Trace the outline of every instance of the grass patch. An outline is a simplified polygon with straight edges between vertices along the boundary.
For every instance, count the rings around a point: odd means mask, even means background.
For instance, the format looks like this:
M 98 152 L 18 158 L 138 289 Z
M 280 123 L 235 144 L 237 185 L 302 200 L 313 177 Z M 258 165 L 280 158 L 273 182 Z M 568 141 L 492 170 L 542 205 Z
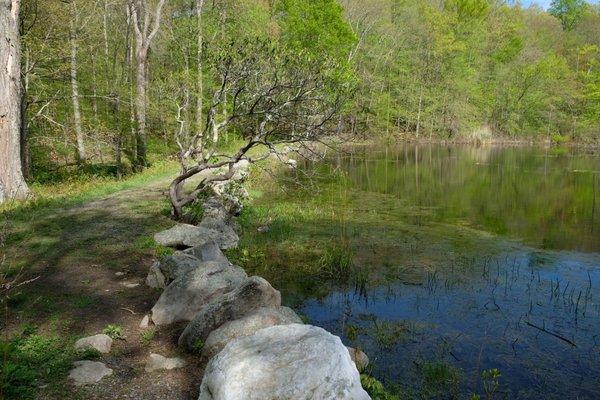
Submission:
M 24 333 L 23 335 L 8 341 L 0 341 L 0 356 L 3 361 L 0 373 L 0 398 L 8 400 L 16 399 L 33 399 L 40 385 L 50 385 L 55 390 L 60 390 L 61 383 L 65 378 L 76 356 L 72 348 L 72 343 L 59 336 L 43 336 L 35 333 L 31 334 Z

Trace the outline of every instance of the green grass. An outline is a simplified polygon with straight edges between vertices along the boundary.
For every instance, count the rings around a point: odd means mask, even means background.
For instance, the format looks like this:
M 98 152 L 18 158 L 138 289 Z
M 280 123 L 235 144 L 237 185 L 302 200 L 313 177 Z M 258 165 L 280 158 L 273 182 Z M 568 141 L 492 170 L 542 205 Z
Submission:
M 0 357 L 3 361 L 0 368 L 0 398 L 8 400 L 16 400 L 33 399 L 40 385 L 50 385 L 50 390 L 58 392 L 65 389 L 60 382 L 64 380 L 77 355 L 73 349 L 73 340 L 67 340 L 57 334 L 45 335 L 28 332 L 24 332 L 23 334 L 8 341 L 0 341 Z
M 9 215 L 16 219 L 23 214 L 42 209 L 50 211 L 54 208 L 78 204 L 103 197 L 122 190 L 141 187 L 153 181 L 174 175 L 177 171 L 177 164 L 172 161 L 156 162 L 152 167 L 122 180 L 117 180 L 112 177 L 99 177 L 77 176 L 73 179 L 54 184 L 46 184 L 34 183 L 30 185 L 31 194 L 30 199 L 23 201 L 14 201 L 0 205 L 0 213 Z

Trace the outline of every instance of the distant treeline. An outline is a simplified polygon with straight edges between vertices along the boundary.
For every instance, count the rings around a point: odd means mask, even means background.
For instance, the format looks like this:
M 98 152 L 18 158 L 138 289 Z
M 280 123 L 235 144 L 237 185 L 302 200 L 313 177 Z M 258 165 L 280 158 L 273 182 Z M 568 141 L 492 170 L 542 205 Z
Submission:
M 480 138 L 492 135 L 597 141 L 600 129 L 600 8 L 578 0 L 556 0 L 548 12 L 495 0 L 83 0 L 57 1 L 21 0 L 22 118 L 21 140 L 25 175 L 43 181 L 55 172 L 55 165 L 111 164 L 119 174 L 145 166 L 153 154 L 171 154 L 178 132 L 199 129 L 219 84 L 218 73 L 227 52 L 240 48 L 239 43 L 260 41 L 303 54 L 302 60 L 335 60 L 335 73 L 324 71 L 336 85 L 352 93 L 337 120 L 337 130 L 371 136 L 389 133 L 441 139 Z M 235 129 L 220 140 L 236 137 Z

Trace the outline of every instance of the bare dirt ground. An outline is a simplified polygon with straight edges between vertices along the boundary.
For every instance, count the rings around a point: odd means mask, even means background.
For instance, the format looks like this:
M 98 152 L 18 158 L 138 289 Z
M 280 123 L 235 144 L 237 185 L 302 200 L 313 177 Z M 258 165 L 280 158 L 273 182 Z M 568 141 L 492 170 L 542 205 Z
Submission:
M 73 206 L 49 211 L 33 212 L 23 221 L 12 221 L 6 252 L 8 260 L 23 271 L 25 277 L 37 279 L 14 296 L 6 315 L 6 324 L 2 327 L 8 337 L 16 334 L 27 325 L 33 325 L 39 334 L 58 335 L 70 344 L 79 337 L 100 333 L 108 325 L 117 325 L 123 329 L 123 340 L 116 340 L 110 354 L 99 359 L 115 372 L 96 385 L 80 388 L 73 387 L 63 375 L 59 381 L 40 386 L 36 397 L 40 399 L 76 398 L 95 399 L 196 399 L 202 374 L 202 361 L 178 352 L 176 341 L 181 328 L 176 326 L 165 329 L 140 329 L 139 324 L 161 293 L 147 287 L 144 282 L 148 269 L 156 255 L 157 250 L 151 237 L 154 233 L 173 224 L 168 215 L 168 208 L 162 192 L 166 186 L 167 181 L 158 181 L 142 187 L 120 191 L 104 198 Z M 151 351 L 168 357 L 181 356 L 188 362 L 186 368 L 176 371 L 146 373 L 144 367 Z

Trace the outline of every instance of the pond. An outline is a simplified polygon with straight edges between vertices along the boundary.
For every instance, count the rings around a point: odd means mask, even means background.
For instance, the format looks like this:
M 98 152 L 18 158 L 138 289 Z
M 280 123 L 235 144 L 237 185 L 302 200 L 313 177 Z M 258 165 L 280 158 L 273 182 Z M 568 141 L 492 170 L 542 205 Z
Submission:
M 281 288 L 285 302 L 303 314 L 310 323 L 323 327 L 342 338 L 345 344 L 362 348 L 372 360 L 368 373 L 407 398 L 471 399 L 476 397 L 502 399 L 600 399 L 600 154 L 590 150 L 486 146 L 409 145 L 361 147 L 319 163 L 307 163 L 288 176 L 304 185 L 280 182 L 286 193 L 264 190 L 256 194 L 253 215 L 271 224 L 270 232 L 246 245 L 255 256 L 245 258 L 246 264 Z

